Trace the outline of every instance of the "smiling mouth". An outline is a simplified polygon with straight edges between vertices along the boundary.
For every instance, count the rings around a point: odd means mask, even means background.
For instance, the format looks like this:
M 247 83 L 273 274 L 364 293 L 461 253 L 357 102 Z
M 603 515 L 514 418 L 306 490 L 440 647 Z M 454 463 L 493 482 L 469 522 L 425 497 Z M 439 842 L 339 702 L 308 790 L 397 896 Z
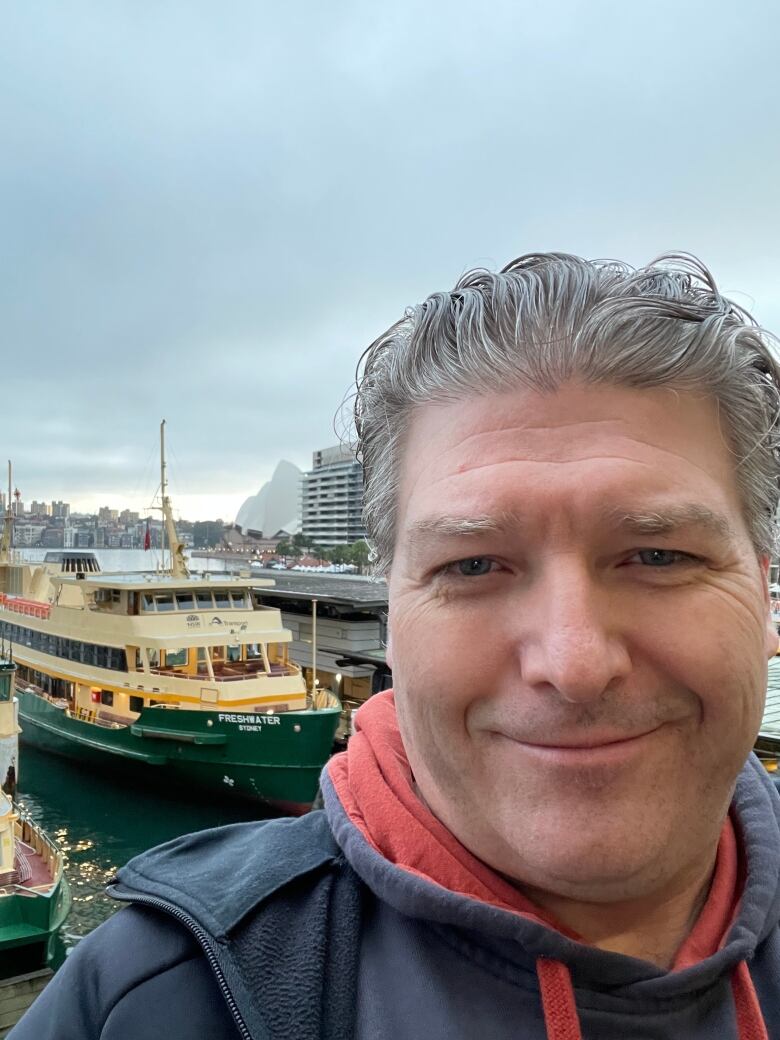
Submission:
M 644 739 L 659 731 L 663 727 L 659 725 L 650 730 L 628 735 L 606 734 L 583 735 L 554 743 L 524 740 L 502 733 L 496 734 L 525 749 L 542 754 L 568 756 L 581 756 L 594 755 L 600 752 L 608 753 L 612 751 L 629 750 Z
M 557 743 L 544 743 L 518 740 L 517 742 L 529 747 L 551 750 L 566 751 L 585 751 L 594 750 L 633 743 L 657 731 L 661 727 L 656 727 L 651 730 L 645 731 L 638 734 L 590 738 L 583 738 L 571 742 L 565 741 Z

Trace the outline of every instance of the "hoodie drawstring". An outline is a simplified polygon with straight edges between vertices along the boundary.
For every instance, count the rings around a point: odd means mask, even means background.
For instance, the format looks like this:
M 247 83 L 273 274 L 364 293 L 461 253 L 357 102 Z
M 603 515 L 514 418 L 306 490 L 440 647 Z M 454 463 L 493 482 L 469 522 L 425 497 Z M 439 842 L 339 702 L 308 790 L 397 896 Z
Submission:
M 768 1040 L 768 1034 L 748 966 L 745 961 L 741 961 L 737 966 L 732 974 L 731 983 L 736 1015 L 738 1036 L 739 1040 Z
M 564 963 L 547 958 L 539 958 L 536 963 L 545 1027 L 548 1040 L 582 1040 L 582 1036 L 569 969 Z M 747 963 L 741 960 L 732 974 L 731 984 L 736 1016 L 738 1040 L 770 1040 Z
M 548 1040 L 582 1040 L 582 1036 L 574 996 L 570 973 L 568 967 L 560 961 L 540 957 L 536 962 L 536 970 L 540 987 L 543 1015 Z

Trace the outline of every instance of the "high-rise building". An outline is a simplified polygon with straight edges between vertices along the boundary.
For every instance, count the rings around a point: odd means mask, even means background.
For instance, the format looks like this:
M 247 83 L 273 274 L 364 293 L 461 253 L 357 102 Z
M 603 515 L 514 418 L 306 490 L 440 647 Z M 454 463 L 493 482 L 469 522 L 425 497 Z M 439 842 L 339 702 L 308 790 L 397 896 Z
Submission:
M 49 516 L 49 506 L 44 502 L 33 500 L 30 505 L 29 512 L 31 516 Z
M 353 543 L 365 537 L 362 516 L 363 487 L 362 468 L 348 449 L 337 446 L 314 452 L 312 469 L 303 474 L 301 482 L 301 530 L 303 535 L 322 547 Z
M 51 506 L 51 515 L 55 518 L 66 518 L 70 516 L 70 506 L 67 502 L 59 501 L 52 501 Z

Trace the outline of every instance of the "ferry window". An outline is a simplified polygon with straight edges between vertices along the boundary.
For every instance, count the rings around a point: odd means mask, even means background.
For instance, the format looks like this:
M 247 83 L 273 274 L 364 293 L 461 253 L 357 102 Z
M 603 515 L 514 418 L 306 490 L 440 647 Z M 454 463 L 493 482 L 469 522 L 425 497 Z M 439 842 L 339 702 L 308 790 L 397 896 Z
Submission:
M 149 648 L 148 653 L 150 667 L 156 668 L 159 664 L 159 651 L 155 648 Z
M 158 595 L 156 598 L 157 611 L 172 611 L 174 608 L 173 599 L 173 595 Z
M 211 591 L 204 592 L 198 592 L 196 595 L 197 605 L 199 609 L 213 609 L 214 604 Z
M 241 653 L 240 645 L 236 644 L 227 646 L 227 660 L 230 662 L 240 661 Z
M 108 667 L 113 670 L 120 671 L 127 671 L 126 660 L 126 655 L 124 649 L 113 648 L 107 648 Z
M 111 603 L 120 603 L 121 597 L 121 590 L 112 589 L 110 590 L 111 596 Z
M 233 591 L 231 595 L 233 606 L 237 608 L 242 608 L 247 606 L 245 594 L 244 592 L 237 592 Z
M 101 704 L 108 706 L 113 706 L 114 700 L 114 695 L 112 691 L 101 690 Z
M 167 667 L 183 666 L 187 664 L 187 651 L 186 647 L 181 649 L 170 649 L 165 651 L 165 662 Z
M 230 597 L 227 590 L 216 590 L 214 594 L 215 604 L 218 609 L 230 608 Z
M 194 607 L 194 599 L 192 593 L 176 593 L 176 603 L 179 610 L 192 610 Z
M 199 647 L 197 650 L 197 662 L 201 663 L 206 661 L 206 647 Z
M 144 702 L 143 697 L 131 695 L 129 699 L 129 707 L 131 712 L 140 713 L 144 707 Z
M 154 597 L 149 594 L 143 594 L 143 611 L 154 611 Z

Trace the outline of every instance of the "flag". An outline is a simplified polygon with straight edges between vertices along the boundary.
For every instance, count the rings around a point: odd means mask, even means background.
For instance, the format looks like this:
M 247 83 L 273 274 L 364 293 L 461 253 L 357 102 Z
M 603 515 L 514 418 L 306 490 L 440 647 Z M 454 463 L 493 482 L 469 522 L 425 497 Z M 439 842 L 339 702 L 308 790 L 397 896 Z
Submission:
M 151 546 L 151 539 L 150 520 L 151 519 L 147 518 L 146 525 L 144 540 L 144 550 L 150 550 Z

